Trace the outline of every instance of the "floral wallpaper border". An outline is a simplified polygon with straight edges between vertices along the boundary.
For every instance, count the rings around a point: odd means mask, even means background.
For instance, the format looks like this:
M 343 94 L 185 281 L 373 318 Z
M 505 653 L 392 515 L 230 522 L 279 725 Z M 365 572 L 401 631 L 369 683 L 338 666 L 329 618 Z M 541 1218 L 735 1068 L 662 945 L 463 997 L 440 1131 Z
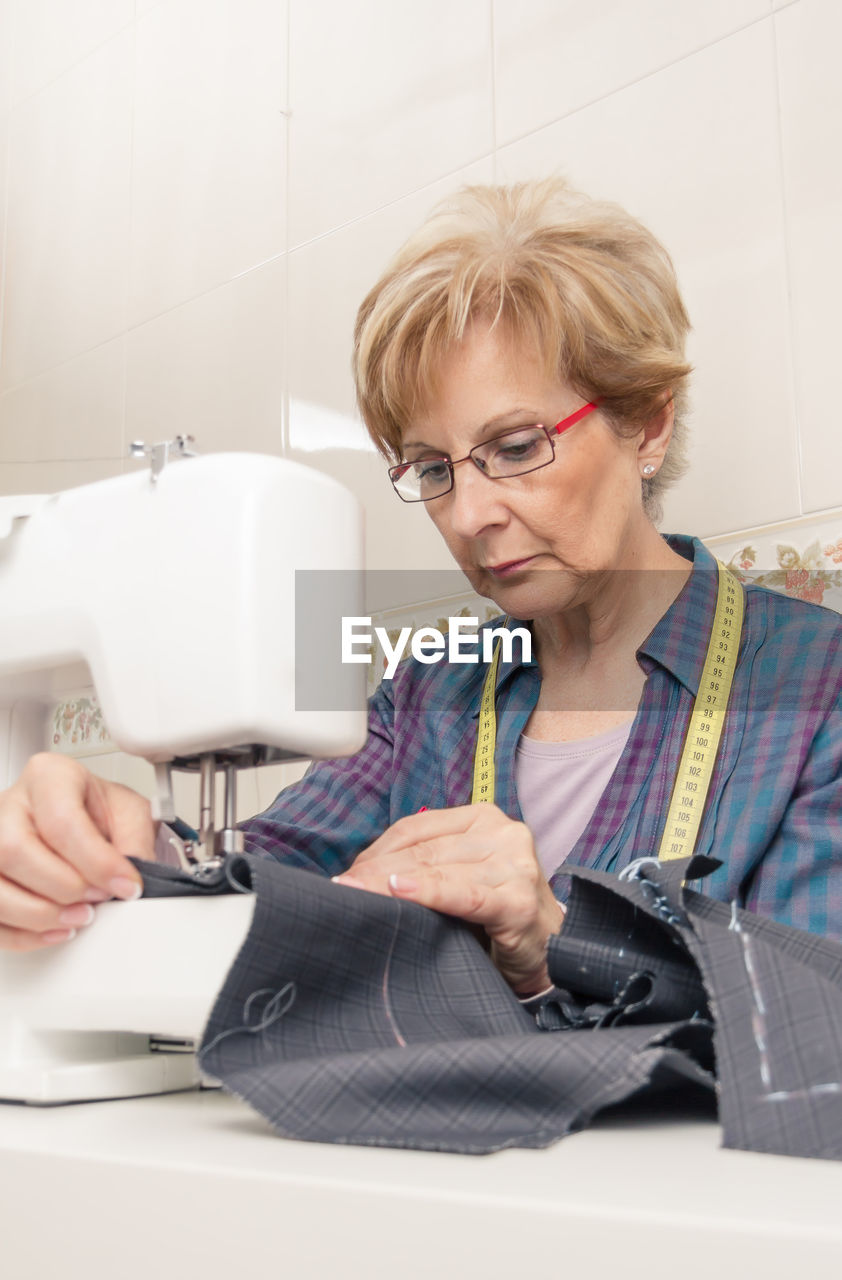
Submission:
M 805 520 L 739 535 L 706 539 L 706 545 L 743 581 L 756 583 L 797 598 L 842 612 L 842 515 L 824 520 Z
M 713 553 L 731 569 L 742 582 L 750 581 L 812 603 L 823 605 L 842 613 L 842 512 L 820 519 L 807 518 L 733 535 L 723 535 L 703 540 Z M 94 689 L 80 690 L 57 704 L 53 712 L 50 749 L 77 757 L 102 754 L 119 750 L 109 735 Z M 405 625 L 414 630 L 431 625 L 446 634 L 450 617 L 477 617 L 479 626 L 500 613 L 493 603 L 467 592 L 462 595 L 425 601 L 372 615 L 372 626 L 384 626 L 393 645 Z M 368 677 L 368 691 L 371 695 L 379 682 L 387 659 L 381 655 L 382 662 L 372 662 Z
M 95 691 L 90 688 L 81 690 L 66 698 L 55 706 L 51 723 L 49 749 L 77 757 L 81 757 L 117 751 L 118 748 L 109 735 Z

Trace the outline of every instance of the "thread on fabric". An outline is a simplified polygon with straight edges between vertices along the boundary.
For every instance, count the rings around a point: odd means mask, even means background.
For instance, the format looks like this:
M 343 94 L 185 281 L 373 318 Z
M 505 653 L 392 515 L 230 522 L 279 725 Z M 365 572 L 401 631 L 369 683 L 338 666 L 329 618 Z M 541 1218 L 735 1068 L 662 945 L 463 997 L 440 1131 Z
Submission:
M 650 899 L 650 904 L 660 919 L 674 926 L 685 923 L 681 916 L 677 914 L 659 885 L 643 874 L 643 868 L 650 867 L 661 869 L 663 865 L 659 859 L 651 856 L 639 858 L 633 861 L 618 874 L 618 879 L 628 882 L 637 881 Z
M 397 1043 L 401 1047 L 406 1047 L 406 1042 L 399 1029 L 393 1013 L 389 991 L 390 966 L 399 931 L 401 911 L 401 903 L 397 901 L 398 909 L 395 921 L 391 940 L 385 964 L 381 987 L 384 1009 L 388 1021 Z
M 660 920 L 673 926 L 681 925 L 685 923 L 681 916 L 677 914 L 667 897 L 656 883 L 639 873 L 636 878 L 645 894 L 649 897 L 651 906 Z
M 823 1083 L 796 1090 L 772 1090 L 771 1071 L 768 1052 L 768 1031 L 766 1017 L 766 1007 L 753 957 L 750 935 L 739 924 L 737 901 L 732 901 L 729 930 L 739 935 L 744 965 L 748 978 L 754 1006 L 752 1013 L 751 1025 L 760 1060 L 760 1075 L 763 1088 L 763 1101 L 779 1103 L 808 1098 L 815 1095 L 841 1093 L 842 1084 L 835 1081 Z
M 243 1006 L 243 1021 L 241 1026 L 228 1029 L 219 1033 L 203 1050 L 203 1054 L 210 1052 L 215 1046 L 228 1037 L 243 1034 L 255 1035 L 260 1034 L 282 1018 L 292 1007 L 296 994 L 296 988 L 294 982 L 289 982 L 277 991 L 267 988 L 258 989 L 250 994 Z M 255 1012 L 256 1001 L 263 996 L 271 997 L 261 1011 Z M 253 1022 L 254 1017 L 258 1018 L 258 1022 Z
M 618 879 L 626 882 L 642 878 L 642 868 L 645 866 L 662 867 L 660 862 L 656 857 L 641 857 L 634 860 L 619 872 Z

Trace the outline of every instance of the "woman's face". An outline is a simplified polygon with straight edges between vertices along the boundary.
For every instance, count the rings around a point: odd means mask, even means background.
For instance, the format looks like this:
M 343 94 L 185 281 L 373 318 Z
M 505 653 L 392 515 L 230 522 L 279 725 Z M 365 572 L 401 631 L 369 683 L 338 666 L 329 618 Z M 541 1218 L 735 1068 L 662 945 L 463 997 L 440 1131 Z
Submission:
M 620 439 L 596 410 L 555 438 L 554 462 L 529 474 L 498 480 L 488 478 L 470 461 L 456 467 L 454 489 L 428 502 L 425 508 L 477 593 L 493 599 L 507 614 L 533 619 L 585 603 L 610 570 L 643 567 L 639 553 L 652 529 L 642 507 L 641 472 L 644 461 L 660 462 L 664 450 L 654 451 L 643 430 L 632 439 Z M 486 326 L 474 326 L 443 364 L 435 395 L 409 424 L 403 436 L 403 457 L 414 460 L 434 453 L 462 459 L 472 447 L 506 431 L 538 423 L 551 427 L 586 402 L 575 390 L 547 375 L 538 360 Z

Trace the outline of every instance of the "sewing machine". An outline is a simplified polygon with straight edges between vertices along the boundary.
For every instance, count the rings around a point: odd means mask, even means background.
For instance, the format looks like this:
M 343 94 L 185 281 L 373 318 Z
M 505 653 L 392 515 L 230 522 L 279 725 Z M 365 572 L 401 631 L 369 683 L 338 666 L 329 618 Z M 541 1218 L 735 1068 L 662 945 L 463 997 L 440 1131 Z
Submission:
M 111 737 L 120 750 L 146 757 L 155 767 L 154 817 L 173 821 L 172 769 L 200 773 L 200 814 L 179 816 L 195 823 L 198 838 L 178 847 L 186 870 L 197 877 L 243 846 L 236 825 L 237 770 L 280 760 L 351 754 L 365 739 L 365 667 L 333 668 L 343 696 L 328 710 L 296 705 L 295 571 L 329 569 L 333 614 L 362 614 L 362 513 L 354 496 L 330 478 L 287 460 L 251 454 L 193 455 L 187 437 L 164 444 L 131 448 L 151 461 L 148 469 L 54 495 L 0 500 L 0 788 L 12 784 L 32 754 L 45 749 L 52 711 L 66 693 L 93 684 Z M 0 952 L 0 1099 L 40 1103 L 129 1096 L 188 1088 L 198 1081 L 193 1050 L 223 977 L 249 927 L 254 900 L 245 893 L 223 897 L 107 902 L 97 908 L 97 919 L 70 943 L 26 955 Z M 224 772 L 223 822 L 216 830 L 216 775 Z

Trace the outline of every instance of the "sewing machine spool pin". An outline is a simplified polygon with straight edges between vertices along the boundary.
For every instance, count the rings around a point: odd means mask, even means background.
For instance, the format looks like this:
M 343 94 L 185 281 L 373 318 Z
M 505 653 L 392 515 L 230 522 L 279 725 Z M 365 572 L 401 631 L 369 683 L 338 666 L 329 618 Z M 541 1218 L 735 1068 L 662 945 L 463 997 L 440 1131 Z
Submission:
M 154 484 L 169 461 L 181 458 L 196 457 L 197 453 L 192 447 L 195 443 L 195 438 L 190 435 L 178 435 L 173 440 L 160 442 L 149 446 L 143 441 L 131 441 L 129 448 L 129 456 L 136 458 L 148 457 L 150 461 L 150 482 Z

